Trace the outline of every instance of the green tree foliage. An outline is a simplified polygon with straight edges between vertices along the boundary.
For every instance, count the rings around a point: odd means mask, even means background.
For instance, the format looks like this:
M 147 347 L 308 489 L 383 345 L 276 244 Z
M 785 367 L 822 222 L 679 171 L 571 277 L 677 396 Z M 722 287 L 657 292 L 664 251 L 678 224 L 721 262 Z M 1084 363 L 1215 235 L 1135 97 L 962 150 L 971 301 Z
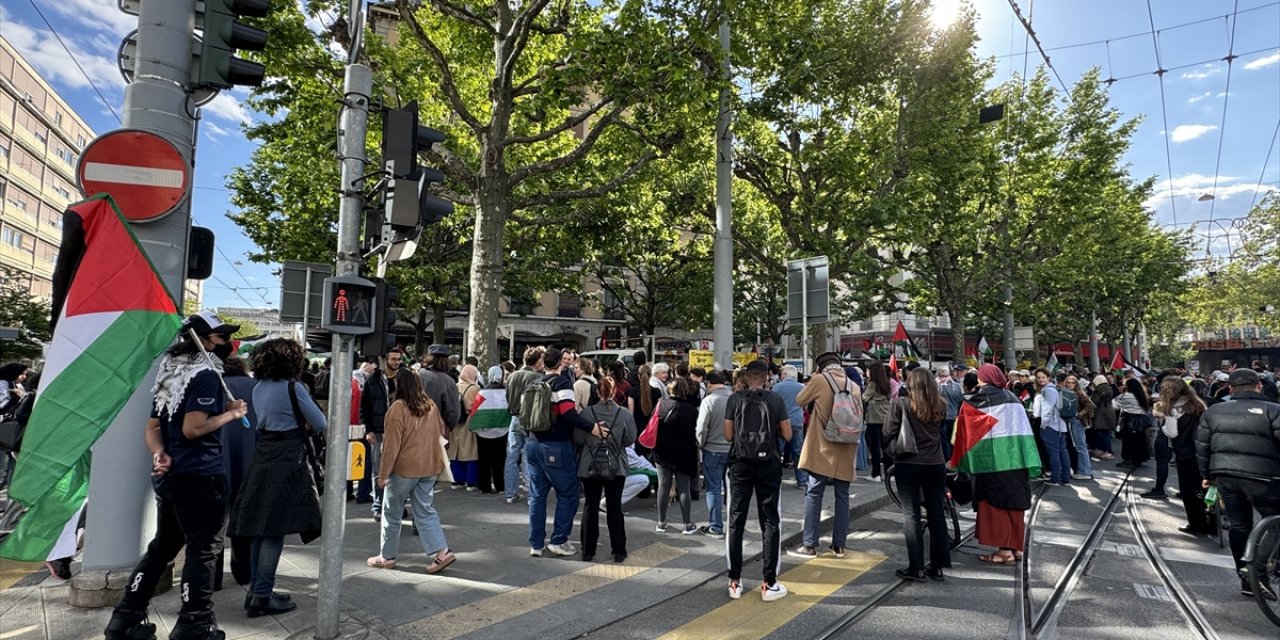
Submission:
M 35 360 L 41 358 L 45 346 L 51 339 L 50 323 L 51 307 L 47 301 L 31 297 L 30 276 L 10 269 L 0 269 L 0 327 L 18 328 L 18 338 L 13 341 L 0 341 L 0 362 Z
M 1206 271 L 1199 275 L 1176 303 L 1188 323 L 1199 329 L 1215 329 L 1256 325 L 1280 334 L 1280 313 L 1266 309 L 1280 306 L 1280 221 L 1280 193 L 1273 192 L 1261 200 L 1248 215 L 1233 246 L 1234 254 L 1209 262 Z

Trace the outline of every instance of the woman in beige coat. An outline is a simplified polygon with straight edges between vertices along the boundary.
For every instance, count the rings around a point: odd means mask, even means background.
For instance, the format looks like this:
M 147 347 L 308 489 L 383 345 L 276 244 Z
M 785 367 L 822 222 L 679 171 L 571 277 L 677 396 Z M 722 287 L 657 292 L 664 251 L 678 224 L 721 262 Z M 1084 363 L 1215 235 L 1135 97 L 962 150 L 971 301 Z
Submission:
M 396 377 L 395 399 L 385 415 L 383 452 L 377 474 L 377 482 L 384 492 L 380 554 L 367 560 L 368 567 L 395 569 L 400 534 L 402 506 L 410 498 L 413 517 L 425 554 L 435 556 L 425 570 L 432 575 L 455 562 L 455 556 L 447 545 L 439 516 L 433 505 L 433 491 L 437 478 L 446 467 L 440 440 L 444 433 L 444 424 L 437 406 L 424 392 L 418 374 L 403 367 Z
M 461 416 L 451 433 L 448 450 L 452 473 L 455 478 L 450 489 L 458 489 L 465 486 L 467 491 L 479 491 L 479 447 L 476 434 L 468 428 L 469 413 L 481 388 L 478 382 L 479 374 L 478 368 L 472 365 L 467 365 L 460 370 L 457 386 L 460 398 Z
M 832 442 L 823 435 L 824 427 L 830 419 L 836 391 L 847 389 L 852 396 L 852 401 L 860 407 L 862 402 L 861 391 L 857 385 L 847 379 L 838 354 L 827 352 L 815 358 L 815 372 L 797 398 L 797 404 L 808 409 L 809 418 L 798 466 L 809 474 L 806 494 L 802 546 L 789 550 L 789 555 L 806 558 L 816 557 L 823 499 L 826 488 L 829 484 L 834 490 L 834 511 L 831 550 L 836 557 L 843 557 L 848 531 L 848 506 L 850 482 L 854 479 L 858 444 Z

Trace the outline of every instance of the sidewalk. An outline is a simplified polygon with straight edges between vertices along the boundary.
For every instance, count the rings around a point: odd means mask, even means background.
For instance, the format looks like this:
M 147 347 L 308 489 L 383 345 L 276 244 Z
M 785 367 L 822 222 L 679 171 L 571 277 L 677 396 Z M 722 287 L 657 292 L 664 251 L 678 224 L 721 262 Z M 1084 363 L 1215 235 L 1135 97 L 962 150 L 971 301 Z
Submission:
M 344 550 L 343 619 L 369 629 L 368 638 L 433 638 L 572 637 L 603 627 L 720 576 L 725 570 L 725 541 L 699 535 L 683 536 L 675 526 L 669 533 L 656 533 L 656 498 L 636 499 L 625 505 L 629 558 L 623 565 L 610 562 L 606 529 L 601 517 L 601 547 L 593 564 L 547 554 L 538 559 L 528 556 L 526 503 L 506 504 L 501 497 L 447 489 L 437 490 L 436 503 L 445 526 L 445 535 L 459 560 L 442 573 L 431 577 L 422 572 L 428 562 L 406 521 L 397 570 L 368 569 L 364 559 L 377 553 L 378 529 L 365 504 L 348 503 Z M 99 638 L 110 614 L 110 609 L 76 609 L 67 605 L 67 584 L 49 576 L 42 566 L 26 565 L 33 572 L 0 593 L 0 638 L 7 640 L 69 640 Z M 244 592 L 227 573 L 223 590 L 215 595 L 215 610 L 229 640 L 259 640 L 312 637 L 304 631 L 314 624 L 320 542 L 300 546 L 294 536 L 281 559 L 276 590 L 291 593 L 300 607 L 287 615 L 249 619 L 242 610 Z M 784 471 L 782 532 L 784 548 L 798 544 L 803 520 L 803 492 L 795 488 L 790 469 Z M 859 529 L 859 517 L 889 504 L 882 485 L 862 479 L 851 484 L 851 530 Z M 176 588 L 155 599 L 151 616 L 161 638 L 166 638 L 180 604 Z M 759 526 L 752 514 L 746 539 L 744 577 L 754 583 L 759 574 Z M 706 500 L 693 504 L 693 520 L 706 524 Z M 23 569 L 0 565 L 0 580 Z M 830 519 L 832 499 L 828 493 L 822 518 Z M 679 505 L 671 505 L 670 520 L 679 521 Z M 576 546 L 579 530 L 576 523 L 571 538 Z

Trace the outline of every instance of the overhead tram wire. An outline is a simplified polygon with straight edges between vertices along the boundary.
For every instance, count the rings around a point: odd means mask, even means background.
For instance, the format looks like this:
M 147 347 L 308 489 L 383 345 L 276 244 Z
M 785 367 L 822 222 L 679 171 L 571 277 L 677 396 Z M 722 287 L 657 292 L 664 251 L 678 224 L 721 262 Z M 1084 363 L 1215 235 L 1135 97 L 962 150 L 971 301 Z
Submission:
M 1225 138 L 1225 127 L 1227 119 L 1232 74 L 1234 61 L 1237 57 L 1234 53 L 1234 42 L 1238 18 L 1238 10 L 1239 0 L 1235 0 L 1234 6 L 1237 13 L 1231 20 L 1232 21 L 1229 39 L 1228 55 L 1224 59 L 1228 64 L 1223 100 L 1223 109 L 1219 129 L 1219 138 L 1213 184 L 1211 194 L 1216 196 L 1216 191 L 1218 184 L 1223 149 Z M 1215 214 L 1217 200 L 1215 196 L 1210 202 L 1209 229 L 1212 234 L 1212 224 Z M 1209 257 L 1212 235 L 1206 241 L 1206 257 Z
M 1152 5 L 1150 0 L 1146 0 L 1153 45 L 1157 66 L 1155 74 L 1159 80 L 1162 120 L 1164 127 L 1164 135 L 1168 189 L 1174 227 L 1178 223 L 1177 219 L 1176 200 L 1174 196 L 1173 182 L 1174 178 L 1172 169 L 1171 154 L 1171 132 L 1168 125 L 1167 106 L 1164 77 L 1168 70 L 1163 67 L 1158 39 L 1158 32 L 1155 28 Z
M 1246 212 L 1246 215 L 1252 212 L 1256 203 L 1260 190 L 1265 183 L 1264 181 L 1271 157 L 1272 152 L 1276 145 L 1277 139 L 1280 138 L 1280 119 L 1278 119 L 1277 124 L 1272 136 L 1260 174 L 1257 186 L 1254 190 L 1249 207 Z
M 122 119 L 115 109 L 106 98 L 66 44 L 51 23 L 44 14 L 34 0 L 28 0 L 30 4 L 50 31 L 77 68 L 86 79 L 98 97 L 118 122 L 122 124 Z
M 1021 12 L 1016 0 L 1008 0 L 1010 6 L 1016 17 L 1022 24 L 1029 38 L 1034 42 L 1044 61 L 1046 66 L 1051 70 L 1063 89 L 1069 101 L 1070 98 L 1070 90 L 1062 79 L 1058 71 L 1052 64 L 1051 60 L 1033 28 L 1030 19 L 1024 17 Z
M 1230 16 L 1234 13 L 1245 14 L 1270 8 L 1280 5 L 1280 1 L 1275 1 L 1229 13 L 1214 16 L 1183 23 L 1161 27 L 1158 31 L 1165 32 L 1216 21 Z M 1076 43 L 1045 48 L 1046 52 L 1059 51 L 1090 46 L 1103 45 L 1112 42 L 1148 36 L 1155 32 L 1153 26 L 1153 30 L 1112 37 L 1102 40 Z M 992 57 L 999 59 L 1016 57 L 1025 54 L 1011 53 Z

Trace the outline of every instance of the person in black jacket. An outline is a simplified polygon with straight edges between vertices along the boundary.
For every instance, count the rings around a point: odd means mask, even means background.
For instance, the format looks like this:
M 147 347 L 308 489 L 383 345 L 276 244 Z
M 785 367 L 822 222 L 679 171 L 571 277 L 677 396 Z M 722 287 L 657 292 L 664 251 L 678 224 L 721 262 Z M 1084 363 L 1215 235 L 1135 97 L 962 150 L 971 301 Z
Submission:
M 1280 404 L 1266 401 L 1258 374 L 1250 369 L 1237 369 L 1229 374 L 1230 400 L 1213 406 L 1206 412 L 1197 435 L 1196 452 L 1204 487 L 1208 488 L 1210 482 L 1216 482 L 1230 523 L 1229 539 L 1232 555 L 1239 570 L 1245 566 L 1241 559 L 1252 527 L 1254 509 L 1264 517 L 1280 514 Z M 1241 575 L 1241 592 L 1249 597 L 1253 595 L 1248 579 Z
M 1177 528 L 1180 532 L 1196 535 L 1213 533 L 1203 499 L 1202 479 L 1196 460 L 1195 435 L 1206 408 L 1205 404 L 1191 386 L 1180 378 L 1170 375 L 1163 380 L 1159 390 L 1160 398 L 1155 407 L 1159 424 L 1164 436 L 1169 438 L 1176 464 L 1179 488 L 1188 524 Z
M 667 532 L 668 496 L 674 480 L 676 498 L 679 502 L 683 524 L 681 532 L 686 535 L 697 533 L 697 525 L 691 519 L 691 488 L 698 473 L 698 449 L 696 433 L 699 407 L 698 389 L 686 378 L 676 378 L 672 385 L 671 398 L 660 400 L 655 410 L 660 412 L 656 443 L 653 451 L 655 464 L 658 470 L 658 502 L 659 520 L 656 531 Z
M 384 418 L 395 389 L 395 378 L 403 358 L 403 353 L 397 349 L 393 349 L 388 352 L 383 360 L 383 367 L 371 373 L 365 383 L 361 396 L 360 417 L 366 429 L 365 440 L 369 453 L 365 470 L 365 475 L 358 484 L 356 502 L 361 503 L 371 503 L 371 512 L 375 521 L 381 521 L 382 497 L 382 488 L 375 486 L 373 480 L 381 458 L 381 448 Z

